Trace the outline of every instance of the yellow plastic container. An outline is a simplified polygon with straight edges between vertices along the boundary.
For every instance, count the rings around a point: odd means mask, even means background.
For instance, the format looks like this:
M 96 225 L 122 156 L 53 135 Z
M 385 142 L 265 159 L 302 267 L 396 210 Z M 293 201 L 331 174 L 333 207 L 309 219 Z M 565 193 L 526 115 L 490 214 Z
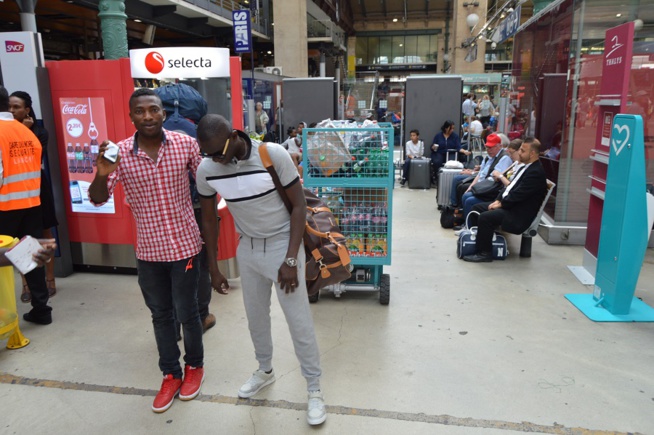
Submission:
M 25 338 L 20 331 L 19 326 L 15 294 L 14 273 L 13 267 L 10 266 L 0 267 L 0 341 L 9 338 L 7 345 L 7 349 L 16 349 L 24 347 L 29 344 L 29 339 Z M 0 248 L 9 248 L 19 241 L 13 237 L 0 235 Z

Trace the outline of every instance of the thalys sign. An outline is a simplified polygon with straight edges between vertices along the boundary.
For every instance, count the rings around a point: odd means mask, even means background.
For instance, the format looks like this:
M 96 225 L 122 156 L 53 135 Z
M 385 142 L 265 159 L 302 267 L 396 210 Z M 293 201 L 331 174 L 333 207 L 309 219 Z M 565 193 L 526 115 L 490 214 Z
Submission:
M 206 78 L 229 77 L 229 49 L 223 48 L 179 47 L 167 48 L 137 49 L 129 51 L 130 55 L 131 73 L 133 78 Z

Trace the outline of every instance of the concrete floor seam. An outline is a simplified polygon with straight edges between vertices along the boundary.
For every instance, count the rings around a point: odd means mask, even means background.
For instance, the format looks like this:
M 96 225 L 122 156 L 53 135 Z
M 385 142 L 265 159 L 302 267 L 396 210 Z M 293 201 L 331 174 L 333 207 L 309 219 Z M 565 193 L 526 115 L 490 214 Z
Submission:
M 327 405 L 327 414 L 385 419 L 425 423 L 439 425 L 488 429 L 497 429 L 527 433 L 540 433 L 562 435 L 644 435 L 637 432 L 623 432 L 607 430 L 597 430 L 582 428 L 570 428 L 555 423 L 551 426 L 544 425 L 528 422 L 514 422 L 464 417 L 456 417 L 448 415 L 438 415 L 359 408 L 335 405 Z M 33 378 L 13 375 L 0 371 L 0 384 L 17 385 L 55 389 L 106 393 L 136 396 L 153 397 L 158 393 L 154 390 L 129 387 L 121 387 L 73 382 Z M 250 399 L 242 399 L 230 396 L 200 394 L 195 400 L 207 403 L 215 403 L 242 406 L 263 407 L 301 411 L 306 411 L 306 403 L 291 402 L 284 400 Z

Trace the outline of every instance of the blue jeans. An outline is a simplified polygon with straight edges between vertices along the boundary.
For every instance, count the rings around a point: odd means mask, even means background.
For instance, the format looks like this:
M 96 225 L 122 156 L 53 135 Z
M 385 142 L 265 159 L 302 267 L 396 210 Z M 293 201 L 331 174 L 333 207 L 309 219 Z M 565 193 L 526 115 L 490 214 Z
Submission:
M 185 351 L 184 360 L 186 364 L 195 367 L 203 367 L 203 359 L 202 326 L 198 310 L 197 295 L 199 261 L 197 257 L 172 262 L 151 262 L 138 260 L 138 280 L 146 305 L 151 310 L 153 327 L 159 355 L 159 366 L 164 375 L 171 374 L 176 378 L 182 378 L 182 370 L 179 362 L 180 352 L 176 338 L 175 318 L 182 324 Z
M 460 205 L 462 206 L 464 204 L 458 204 L 457 192 L 457 188 L 460 183 L 465 179 L 470 177 L 470 175 L 467 175 L 462 174 L 458 175 L 455 175 L 452 182 L 451 195 L 451 202 L 449 202 L 453 205 Z
M 468 214 L 472 209 L 474 205 L 485 201 L 482 200 L 474 196 L 474 194 L 470 191 L 464 194 L 462 198 L 463 212 L 464 219 L 467 219 Z

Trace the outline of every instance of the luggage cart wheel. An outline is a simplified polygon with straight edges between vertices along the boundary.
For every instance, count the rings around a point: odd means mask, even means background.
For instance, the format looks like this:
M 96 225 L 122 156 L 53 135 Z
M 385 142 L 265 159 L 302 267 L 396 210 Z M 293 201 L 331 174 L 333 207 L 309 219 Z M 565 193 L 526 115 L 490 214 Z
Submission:
M 388 305 L 390 301 L 390 274 L 382 274 L 380 284 L 380 304 L 384 305 Z
M 308 298 L 310 303 L 316 303 L 319 301 L 320 297 L 320 291 L 319 291 L 312 295 L 309 295 Z

